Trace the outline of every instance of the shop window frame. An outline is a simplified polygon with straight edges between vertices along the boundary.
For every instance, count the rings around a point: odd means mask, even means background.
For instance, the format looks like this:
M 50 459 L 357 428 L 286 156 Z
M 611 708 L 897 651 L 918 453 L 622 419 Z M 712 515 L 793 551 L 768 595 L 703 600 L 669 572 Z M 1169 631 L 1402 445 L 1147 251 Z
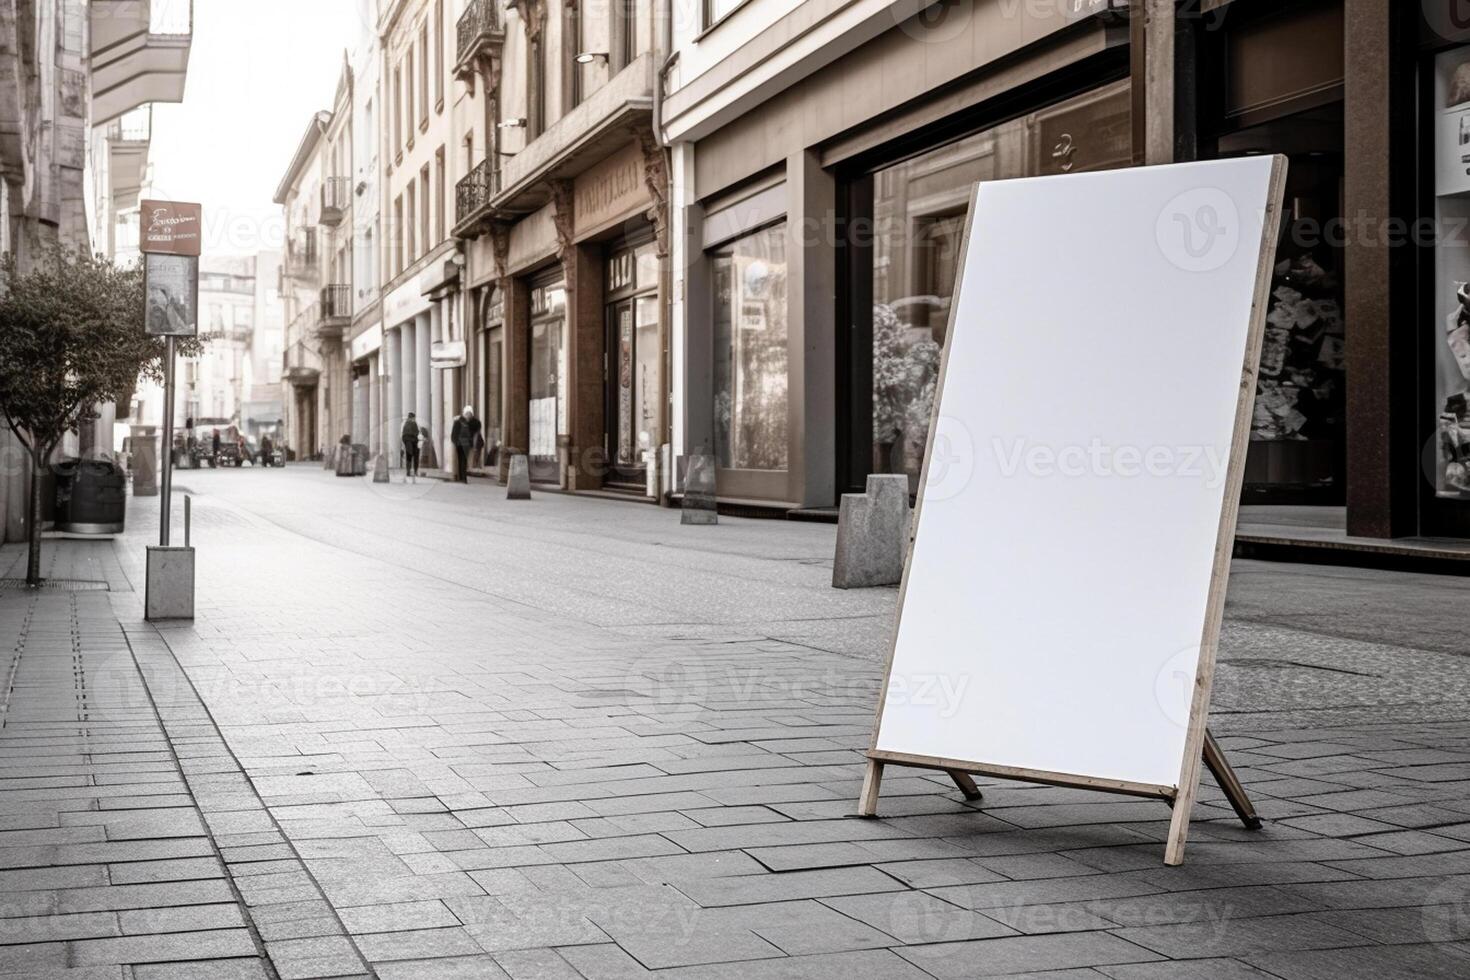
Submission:
M 836 169 L 838 234 L 836 241 L 836 342 L 834 346 L 836 429 L 836 494 L 865 491 L 866 477 L 873 472 L 872 359 L 873 334 L 872 219 L 875 173 L 1130 77 L 1126 47 L 1106 50 L 997 97 L 951 115 L 841 162 Z M 867 236 L 853 234 L 863 229 L 866 220 Z

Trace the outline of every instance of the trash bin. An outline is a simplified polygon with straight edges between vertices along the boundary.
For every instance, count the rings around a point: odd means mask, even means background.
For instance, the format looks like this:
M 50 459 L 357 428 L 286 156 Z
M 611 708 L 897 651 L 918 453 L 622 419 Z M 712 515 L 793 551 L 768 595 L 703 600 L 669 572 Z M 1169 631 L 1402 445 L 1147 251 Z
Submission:
M 118 464 L 109 459 L 89 460 L 69 459 L 53 466 L 56 483 L 55 494 L 56 507 L 55 526 L 58 531 L 77 534 L 111 535 L 124 532 L 126 506 L 126 473 Z

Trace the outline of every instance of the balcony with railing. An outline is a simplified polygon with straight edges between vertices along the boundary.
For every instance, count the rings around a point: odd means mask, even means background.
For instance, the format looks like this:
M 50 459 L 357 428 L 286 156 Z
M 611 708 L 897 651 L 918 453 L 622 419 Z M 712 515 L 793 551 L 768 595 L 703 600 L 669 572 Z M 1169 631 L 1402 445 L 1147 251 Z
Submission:
M 152 107 L 150 104 L 129 112 L 110 123 L 106 129 L 110 191 L 113 210 L 126 210 L 137 207 L 148 166 L 151 141 Z
M 463 238 L 474 237 L 479 234 L 483 223 L 494 215 L 489 203 L 500 190 L 500 171 L 488 157 L 475 167 L 458 182 L 456 189 L 456 223 L 454 232 L 457 237 Z
M 89 6 L 92 118 L 99 123 L 116 119 L 133 109 L 154 102 L 182 102 L 192 45 L 193 21 L 193 0 L 92 0 Z
M 353 313 L 351 287 L 346 284 L 332 284 L 322 287 L 320 292 L 319 315 L 317 323 L 317 334 L 325 339 L 341 339 L 343 332 L 350 325 Z
M 494 0 L 471 0 L 457 24 L 457 58 L 455 68 L 456 77 L 463 79 L 474 74 L 481 66 L 482 62 L 498 53 L 504 39 L 504 30 L 500 20 L 498 5 Z
M 321 194 L 320 224 L 336 226 L 340 223 L 351 203 L 351 182 L 349 177 L 329 177 L 322 183 Z
M 282 356 L 282 379 L 296 387 L 310 387 L 316 385 L 321 372 L 321 358 L 316 349 L 306 339 L 298 339 L 293 342 L 289 342 L 290 333 L 288 331 L 288 344 Z M 314 324 L 317 313 L 317 306 L 313 305 L 302 312 L 293 323 L 293 329 L 303 321 Z

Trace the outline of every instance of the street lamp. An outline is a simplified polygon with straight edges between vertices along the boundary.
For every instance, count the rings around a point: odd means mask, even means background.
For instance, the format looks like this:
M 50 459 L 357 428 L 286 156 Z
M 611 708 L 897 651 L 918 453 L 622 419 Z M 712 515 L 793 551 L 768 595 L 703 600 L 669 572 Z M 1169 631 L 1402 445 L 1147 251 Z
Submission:
M 527 123 L 526 117 L 517 117 L 497 123 L 497 128 L 502 129 L 509 129 L 524 128 Z
M 609 54 L 606 52 L 597 52 L 589 51 L 579 53 L 574 57 L 575 62 L 580 65 L 588 65 L 600 60 L 605 63 L 609 61 Z

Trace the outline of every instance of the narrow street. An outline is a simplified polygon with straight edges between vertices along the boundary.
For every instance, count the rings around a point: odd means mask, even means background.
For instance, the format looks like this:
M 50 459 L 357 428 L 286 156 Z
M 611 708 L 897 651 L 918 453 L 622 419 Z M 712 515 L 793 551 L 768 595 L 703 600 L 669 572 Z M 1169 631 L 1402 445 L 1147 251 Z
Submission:
M 1470 583 L 1454 578 L 1241 562 L 1234 571 L 1211 718 L 1268 826 L 1244 832 L 1207 778 L 1183 868 L 1161 865 L 1169 811 L 1159 803 L 983 779 L 984 801 L 966 804 L 942 773 L 892 770 L 877 821 L 853 818 L 896 590 L 831 590 L 833 526 L 724 518 L 717 527 L 681 527 L 673 510 L 548 493 L 515 503 L 490 484 L 374 484 L 302 467 L 178 472 L 175 515 L 190 492 L 199 569 L 197 620 L 158 628 L 142 622 L 143 547 L 156 539 L 157 499 L 130 500 L 128 533 L 115 542 L 47 541 L 48 573 L 62 589 L 0 591 L 7 685 L 0 757 L 0 975 L 77 978 L 254 977 L 978 977 L 1460 977 L 1470 973 L 1470 673 L 1462 631 Z M 23 574 L 23 548 L 0 549 L 4 579 Z

